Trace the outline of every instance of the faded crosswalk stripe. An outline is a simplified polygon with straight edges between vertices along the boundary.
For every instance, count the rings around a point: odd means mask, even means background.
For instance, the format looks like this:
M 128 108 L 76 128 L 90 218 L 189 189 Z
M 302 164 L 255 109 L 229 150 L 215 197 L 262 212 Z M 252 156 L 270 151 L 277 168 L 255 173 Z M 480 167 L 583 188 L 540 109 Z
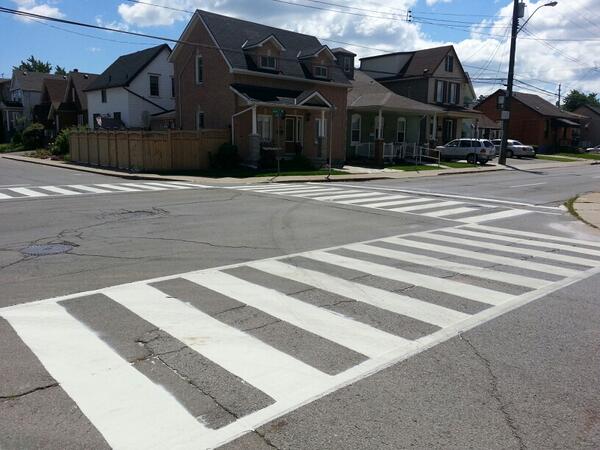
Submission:
M 357 189 L 356 187 L 328 186 L 321 184 L 282 184 L 280 185 L 256 185 L 231 188 L 256 193 L 295 197 L 317 201 L 338 203 L 344 205 L 350 205 L 399 213 L 418 214 L 428 217 L 474 224 L 516 217 L 531 213 L 532 211 L 524 209 L 507 208 L 496 204 L 475 204 L 471 202 L 456 200 L 441 201 L 436 197 L 420 195 L 386 193 L 376 190 Z
M 466 223 L 457 227 L 402 235 L 185 273 L 3 308 L 0 313 L 108 443 L 115 448 L 211 448 L 221 445 L 290 411 L 504 313 L 582 279 L 600 273 L 600 245 L 594 242 Z M 128 341 L 110 327 L 102 333 L 87 327 L 85 318 L 71 308 L 86 299 L 95 307 L 102 303 L 114 315 L 125 311 L 182 347 L 168 352 L 202 358 L 232 378 L 227 382 L 204 378 L 212 376 L 207 366 L 197 366 L 198 373 L 181 373 L 172 366 L 165 366 L 179 382 L 200 383 L 202 393 L 211 399 L 236 392 L 241 396 L 232 401 L 239 406 L 249 402 L 246 412 L 221 425 L 194 416 L 179 400 L 166 377 L 163 385 L 116 349 L 153 341 L 159 337 Z M 353 358 L 351 363 L 327 373 L 317 367 L 322 348 L 301 348 L 305 342 L 318 342 L 334 346 L 336 358 Z M 194 295 L 167 294 L 164 282 L 180 283 Z M 380 313 L 396 327 L 389 328 L 369 318 Z M 438 303 L 422 290 L 435 292 L 446 301 Z M 255 404 L 248 396 L 250 389 L 264 399 Z M 278 346 L 274 339 L 288 340 L 292 346 Z M 479 307 L 468 311 L 463 307 L 466 301 Z M 137 183 L 129 183 L 123 188 L 136 189 Z M 409 339 L 403 333 L 413 326 Z M 301 357 L 307 350 L 313 359 Z M 234 385 L 246 389 L 229 391 Z M 514 268 L 527 272 L 513 274 Z M 225 407 L 215 401 L 214 408 Z M 353 305 L 347 310 L 338 305 Z M 359 310 L 359 315 L 345 313 Z
M 111 194 L 127 192 L 131 193 L 138 192 L 146 192 L 176 190 L 185 190 L 205 188 L 209 186 L 183 182 L 166 182 L 113 183 L 103 183 L 88 185 L 77 184 L 69 185 L 45 186 L 14 187 L 12 188 L 0 188 L 0 201 L 5 201 L 22 199 L 27 198 L 55 198 L 61 196 L 76 196 L 84 194 Z

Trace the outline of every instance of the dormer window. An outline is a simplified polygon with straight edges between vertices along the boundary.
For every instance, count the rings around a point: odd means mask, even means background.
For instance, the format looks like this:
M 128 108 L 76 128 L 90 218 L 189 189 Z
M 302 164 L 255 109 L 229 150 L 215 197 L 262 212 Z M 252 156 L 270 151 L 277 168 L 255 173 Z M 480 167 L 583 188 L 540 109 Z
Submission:
M 328 71 L 327 67 L 318 65 L 319 66 L 314 66 L 314 76 L 318 78 L 328 78 Z
M 275 70 L 276 68 L 276 58 L 273 56 L 269 55 L 263 56 L 260 56 L 260 67 L 266 69 Z
M 446 72 L 453 72 L 454 62 L 454 58 L 452 55 L 448 55 L 447 57 L 446 55 L 445 68 Z

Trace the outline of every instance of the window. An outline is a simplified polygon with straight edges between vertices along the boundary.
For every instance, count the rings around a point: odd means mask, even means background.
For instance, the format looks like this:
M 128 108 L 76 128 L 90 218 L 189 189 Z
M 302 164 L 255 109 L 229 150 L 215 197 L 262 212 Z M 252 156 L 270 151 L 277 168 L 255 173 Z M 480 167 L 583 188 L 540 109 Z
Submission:
M 448 103 L 454 104 L 458 104 L 459 103 L 458 99 L 459 95 L 459 84 L 455 83 L 450 83 L 449 86 L 449 90 Z
M 405 142 L 406 134 L 406 120 L 404 117 L 400 117 L 397 121 L 397 131 L 396 142 L 403 143 Z
M 444 103 L 445 93 L 445 86 L 446 82 L 440 81 L 436 81 L 435 99 L 437 103 Z
M 453 72 L 454 62 L 454 57 L 450 55 L 446 56 L 445 67 L 446 72 Z
M 343 68 L 344 72 L 350 72 L 352 67 L 351 68 L 351 63 L 352 59 L 349 57 L 344 57 L 343 62 Z
M 314 66 L 314 73 L 315 77 L 322 78 L 327 78 L 328 76 L 328 71 L 327 67 L 323 66 Z
M 157 97 L 159 97 L 160 92 L 159 87 L 159 75 L 152 74 L 148 76 L 150 77 L 149 78 L 150 96 Z
M 106 89 L 102 89 L 101 92 L 101 102 L 103 103 L 107 103 L 107 93 Z
M 460 147 L 467 148 L 473 147 L 472 146 L 471 140 L 460 140 Z
M 315 143 L 318 142 L 318 138 L 321 137 L 325 138 L 327 134 L 327 118 L 322 121 L 320 117 L 315 119 Z
M 197 55 L 196 58 L 196 83 L 198 84 L 202 84 L 204 79 L 203 76 L 203 58 L 201 55 Z
M 276 69 L 276 58 L 273 56 L 269 55 L 265 56 L 264 55 L 260 57 L 260 65 L 262 68 L 269 69 Z
M 173 77 L 171 77 L 171 97 L 174 98 L 175 98 L 175 78 Z
M 385 121 L 383 117 L 381 117 L 381 128 L 379 125 L 379 121 L 380 117 L 376 115 L 374 125 L 375 131 L 375 135 L 377 139 L 382 139 L 383 137 Z M 381 129 L 381 133 L 379 133 L 380 127 Z
M 115 112 L 113 113 L 113 117 L 116 121 L 117 120 L 121 121 L 122 120 L 121 117 L 121 112 Z
M 461 141 L 455 140 L 453 141 L 452 141 L 445 146 L 447 147 L 458 147 L 460 142 Z
M 505 97 L 501 95 L 498 95 L 497 98 L 497 105 L 496 103 L 497 109 L 503 109 Z
M 199 130 L 204 129 L 205 127 L 205 117 L 204 112 L 200 111 L 199 110 L 196 114 L 196 129 Z
M 357 144 L 361 142 L 361 121 L 362 123 L 361 116 L 358 114 L 354 114 L 351 118 L 351 143 L 353 144 Z
M 272 142 L 272 117 L 268 115 L 257 115 L 257 131 L 261 138 L 261 142 Z

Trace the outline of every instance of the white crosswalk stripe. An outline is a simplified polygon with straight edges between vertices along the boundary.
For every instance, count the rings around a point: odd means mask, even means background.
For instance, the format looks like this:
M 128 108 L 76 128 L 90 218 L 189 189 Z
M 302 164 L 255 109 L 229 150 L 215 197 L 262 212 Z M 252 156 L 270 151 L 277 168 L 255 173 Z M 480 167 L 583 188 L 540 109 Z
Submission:
M 414 233 L 185 273 L 3 308 L 0 314 L 113 448 L 214 448 L 301 406 L 500 315 L 582 279 L 600 273 L 597 243 L 534 233 L 529 236 L 514 230 L 466 224 L 453 228 Z M 254 389 L 269 400 L 223 426 L 209 423 L 195 417 L 172 392 L 167 384 L 158 384 L 145 372 L 117 351 L 119 335 L 109 336 L 91 328 L 67 306 L 96 294 L 94 305 L 104 301 L 107 308 L 122 308 L 184 345 L 184 349 L 213 363 L 248 389 Z M 349 351 L 363 358 L 329 374 L 301 357 L 303 340 L 294 338 L 293 347 L 278 347 L 272 339 L 289 328 L 276 328 L 285 323 L 300 333 L 330 343 L 340 350 Z M 242 315 L 228 323 L 220 313 L 202 307 L 213 294 L 235 302 L 224 310 Z M 194 301 L 161 290 L 164 281 L 185 283 L 186 289 L 197 289 Z M 381 323 L 369 319 L 370 312 L 346 315 L 346 311 L 366 311 L 385 313 L 386 319 L 398 324 L 396 328 L 385 329 Z M 248 326 L 243 324 L 259 313 L 267 316 L 266 325 Z M 410 287 L 394 291 L 392 282 L 378 284 L 381 279 L 404 283 Z M 469 314 L 460 305 L 467 301 L 480 307 Z M 422 291 L 435 291 L 445 301 L 440 304 Z M 217 382 L 209 388 L 230 392 L 226 382 Z M 336 301 L 312 303 L 312 295 L 316 300 L 330 295 Z M 319 347 L 309 349 L 316 357 L 326 358 Z M 555 253 L 556 248 L 580 255 L 574 256 Z M 355 309 L 334 305 L 347 303 L 361 305 Z M 512 274 L 509 268 L 524 269 L 527 273 Z M 490 243 L 495 237 L 497 242 L 525 245 L 519 246 Z M 210 377 L 202 368 L 196 377 Z M 499 256 L 493 253 L 501 250 L 512 256 Z M 456 262 L 452 258 L 467 258 L 469 262 Z M 243 395 L 236 402 L 252 402 Z M 461 277 L 440 275 L 439 270 Z M 259 329 L 267 330 L 265 334 L 252 334 Z M 487 269 L 489 262 L 501 266 Z M 524 293 L 514 294 L 516 286 Z M 398 262 L 408 263 L 400 269 Z
M 142 181 L 138 183 L 103 183 L 88 185 L 77 184 L 69 185 L 45 186 L 14 187 L 12 188 L 0 188 L 0 201 L 6 201 L 30 198 L 54 198 L 62 196 L 78 196 L 84 194 L 88 195 L 93 194 L 112 194 L 128 192 L 129 193 L 138 192 L 136 193 L 146 192 L 176 190 L 186 190 L 207 188 L 210 186 L 181 182 L 148 182 Z
M 358 207 L 383 210 L 391 212 L 422 215 L 428 217 L 474 224 L 496 220 L 509 219 L 534 212 L 529 210 L 511 208 L 491 202 L 487 204 L 477 203 L 467 200 L 453 200 L 441 201 L 436 197 L 404 193 L 400 194 L 383 192 L 375 190 L 358 189 L 354 187 L 337 186 L 333 187 L 321 184 L 283 184 L 279 185 L 255 185 L 231 188 L 264 194 L 270 194 L 303 198 L 316 201 L 331 202 Z M 435 208 L 439 208 L 434 211 L 427 211 Z

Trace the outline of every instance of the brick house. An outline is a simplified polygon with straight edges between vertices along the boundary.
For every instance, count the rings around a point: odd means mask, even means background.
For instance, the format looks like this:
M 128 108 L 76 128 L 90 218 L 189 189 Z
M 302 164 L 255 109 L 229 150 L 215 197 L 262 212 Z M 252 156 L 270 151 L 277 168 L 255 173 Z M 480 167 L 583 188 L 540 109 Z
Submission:
M 197 10 L 182 35 L 170 58 L 174 66 L 177 126 L 185 130 L 208 128 L 230 129 L 232 142 L 238 146 L 241 157 L 247 162 L 256 163 L 260 160 L 261 149 L 277 149 L 288 155 L 300 154 L 319 162 L 327 162 L 330 152 L 333 163 L 342 163 L 345 159 L 346 109 L 347 92 L 354 67 L 354 55 L 339 48 L 335 53 L 313 36 L 293 32 L 203 11 Z
M 453 46 L 449 45 L 416 51 L 390 53 L 360 59 L 360 70 L 394 93 L 420 102 L 441 108 L 438 113 L 427 115 L 420 126 L 420 142 L 432 141 L 439 144 L 461 137 L 474 137 L 475 133 L 476 123 L 480 116 L 479 112 L 471 108 L 475 94 L 469 75 L 464 69 Z
M 581 137 L 581 145 L 588 147 L 595 146 L 600 144 L 600 107 L 588 105 L 585 105 L 575 109 L 574 113 L 586 117 L 582 120 Z
M 562 146 L 573 146 L 579 143 L 580 116 L 561 110 L 549 102 L 534 94 L 515 92 L 511 104 L 511 118 L 508 138 L 518 140 L 528 145 L 538 146 L 538 152 L 544 152 L 556 150 Z M 474 107 L 481 111 L 488 117 L 494 121 L 500 121 L 505 90 L 498 90 Z

